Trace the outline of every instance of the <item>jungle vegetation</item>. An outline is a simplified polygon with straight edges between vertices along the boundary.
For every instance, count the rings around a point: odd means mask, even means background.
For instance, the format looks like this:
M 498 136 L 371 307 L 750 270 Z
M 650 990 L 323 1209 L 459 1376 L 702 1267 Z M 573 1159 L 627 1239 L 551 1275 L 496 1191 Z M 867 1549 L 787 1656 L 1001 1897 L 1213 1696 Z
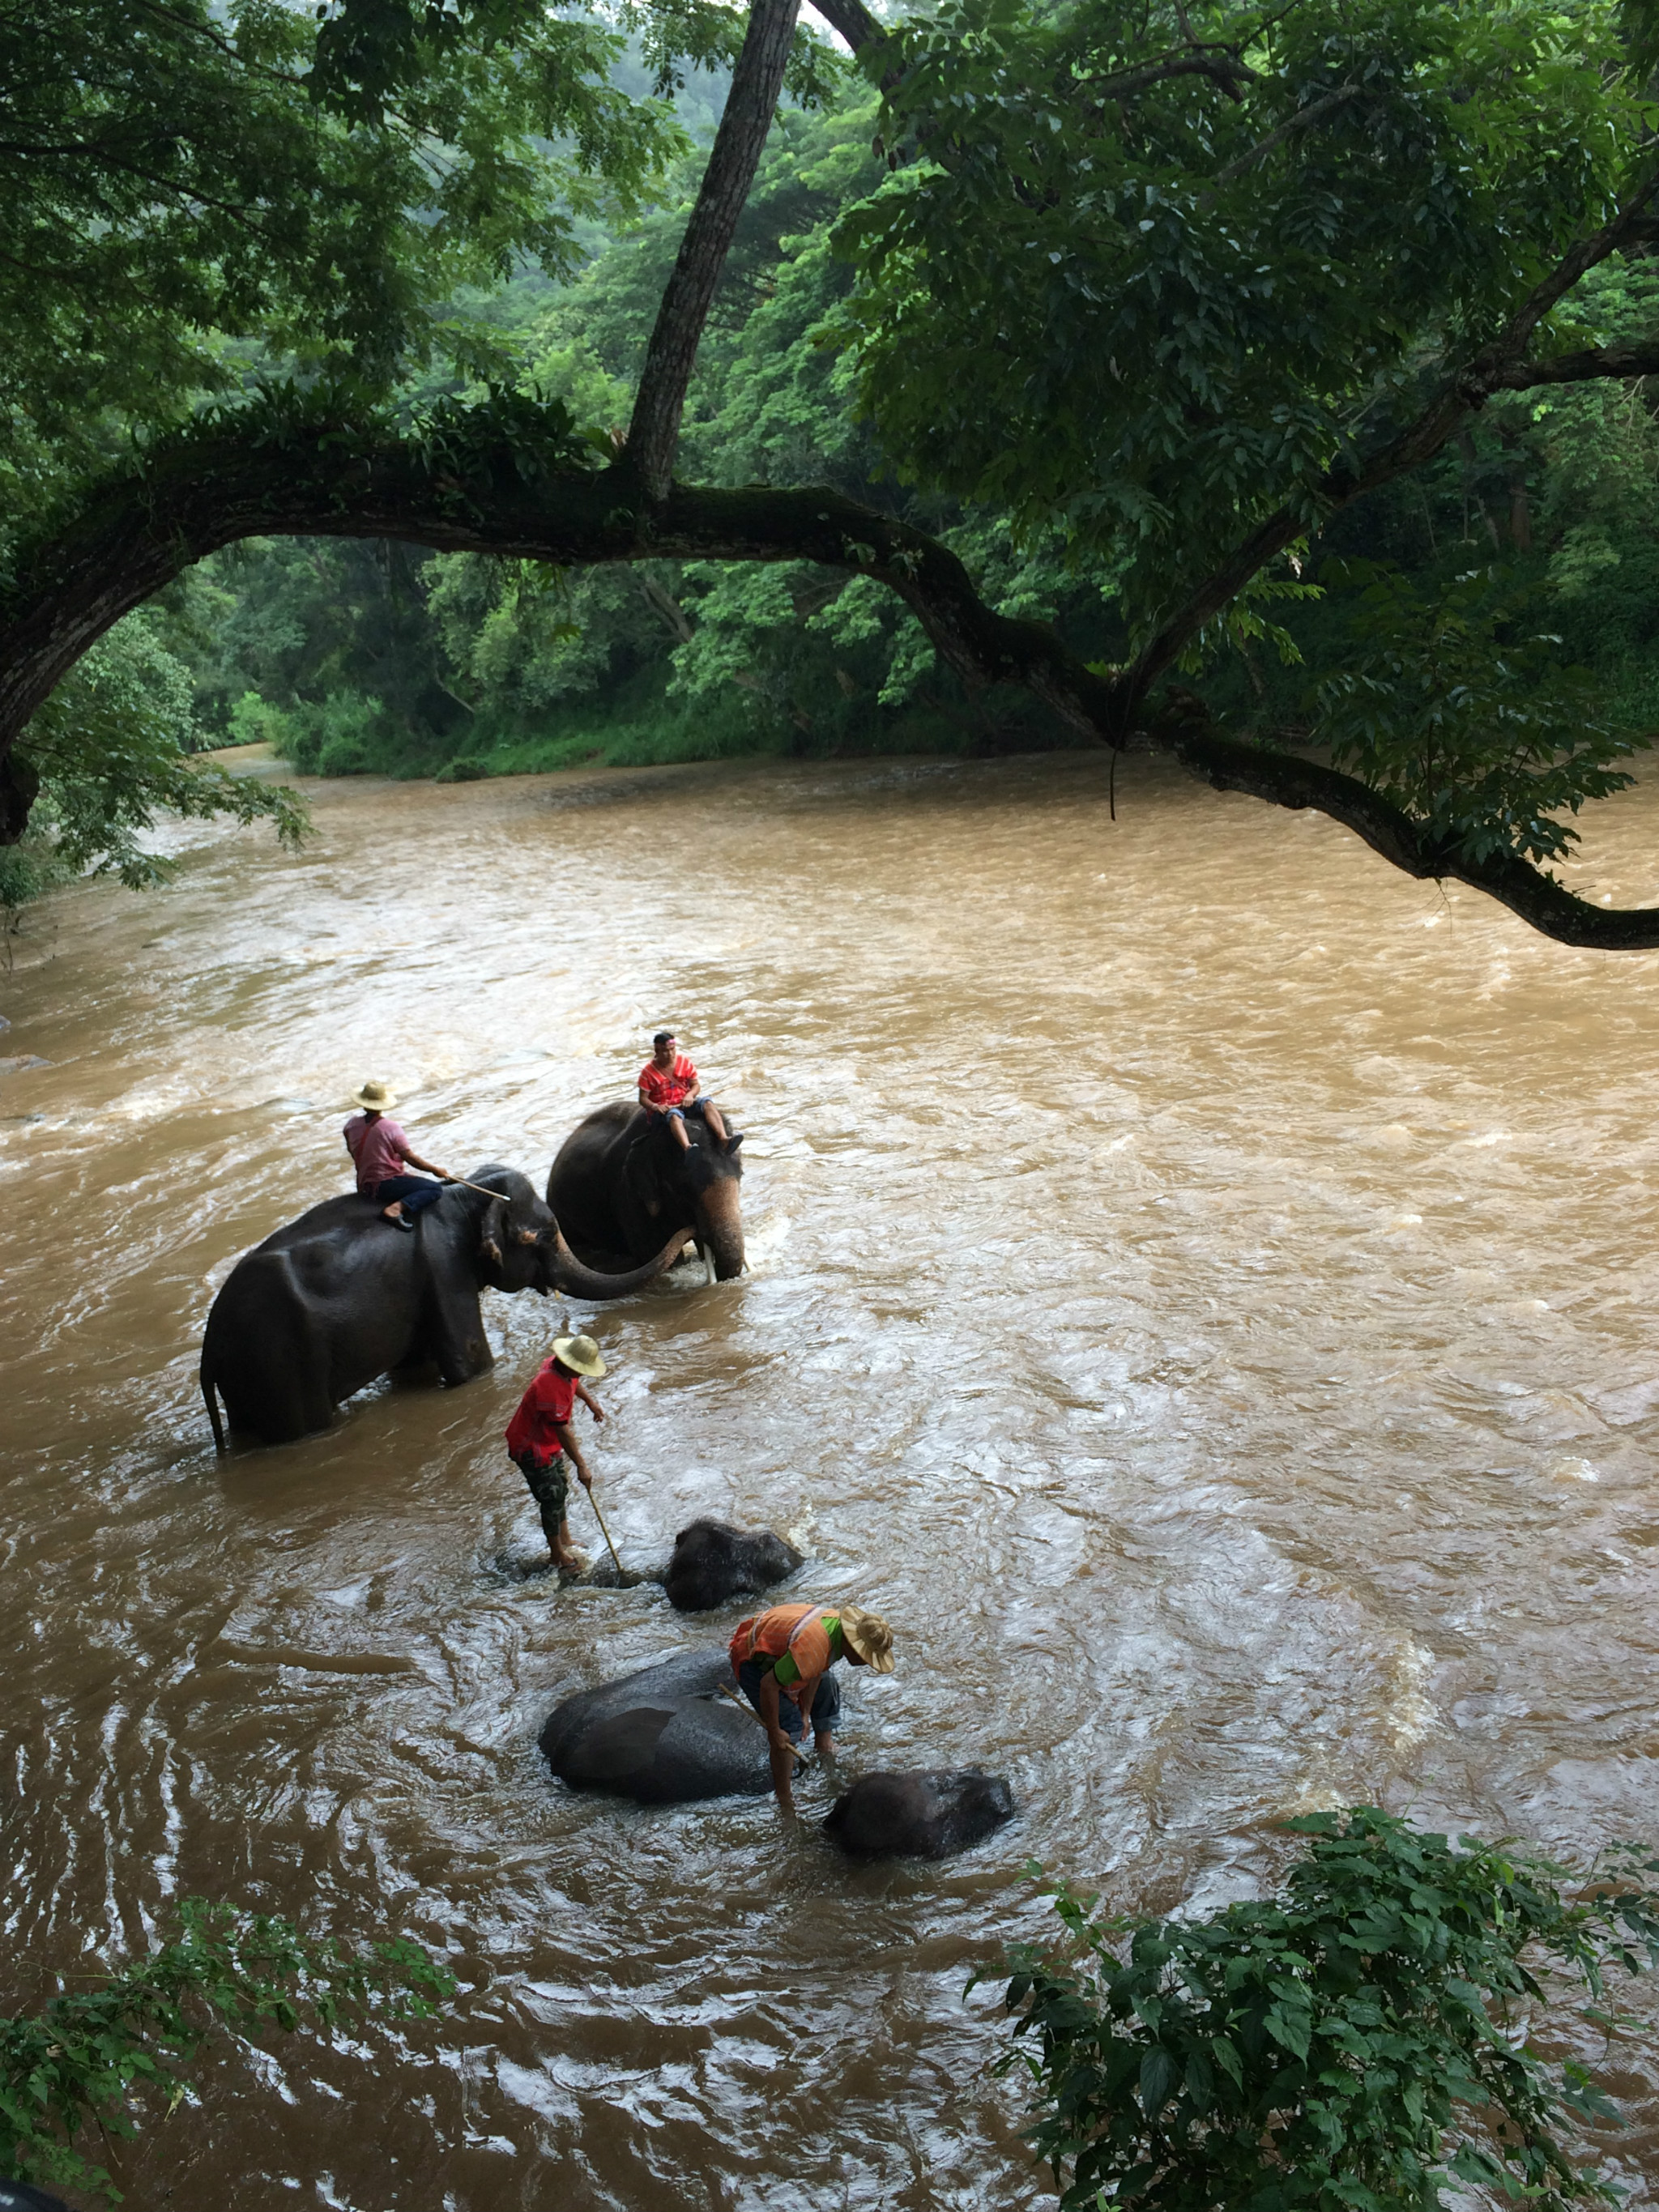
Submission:
M 1589 2148 L 1586 2132 L 1621 2124 L 1574 2041 L 1600 2059 L 1623 2025 L 1607 1984 L 1659 1964 L 1659 1861 L 1633 1846 L 1613 1850 L 1587 1875 L 1510 1844 L 1426 1833 L 1372 1808 L 1289 1820 L 1285 1830 L 1308 1840 L 1275 1893 L 1200 1917 L 1160 1921 L 1110 1913 L 1064 1884 L 1047 1885 L 1065 1932 L 1054 1944 L 1020 1946 L 1007 1960 L 1004 2002 L 1017 2027 L 1001 2069 L 1026 2074 L 1036 2101 L 1030 2137 L 1054 2174 L 1062 2212 L 1111 2205 L 1131 2212 L 1437 2212 L 1451 2190 L 1464 2201 L 1525 2203 L 1544 2212 L 1623 2203 L 1628 2193 Z M 1588 1995 L 1577 2034 L 1548 2007 Z
M 957 0 L 885 23 L 855 0 L 822 0 L 852 59 L 796 23 L 796 0 L 636 0 L 620 17 L 516 0 L 331 0 L 324 8 L 13 0 L 0 11 L 0 177 L 19 216 L 0 274 L 0 835 L 46 864 L 141 866 L 132 834 L 169 794 L 154 745 L 109 749 L 110 655 L 167 653 L 190 680 L 177 740 L 270 735 L 302 766 L 470 774 L 578 757 L 1079 742 L 1164 752 L 1213 784 L 1333 814 L 1407 872 L 1473 882 L 1558 937 L 1611 946 L 1659 942 L 1659 912 L 1609 913 L 1553 879 L 1582 806 L 1620 787 L 1654 719 L 1647 496 L 1653 472 L 1656 11 L 1650 0 L 1303 0 L 1266 7 L 1152 0 Z M 693 125 L 700 69 L 732 72 L 711 146 Z
M 0 2020 L 0 2176 L 40 2185 L 95 2191 L 112 2203 L 122 2202 L 123 2146 L 140 2134 L 143 2121 L 161 2122 L 198 2099 L 182 2069 L 216 2032 L 253 2039 L 271 2032 L 331 2035 L 348 2020 L 357 2032 L 431 2017 L 457 1986 L 447 1970 L 410 1939 L 389 1937 L 354 1950 L 333 1938 L 307 1939 L 288 1921 L 198 1897 L 179 1902 L 177 1936 L 106 1972 L 88 1976 L 89 1987 L 60 1991 L 33 2014 Z

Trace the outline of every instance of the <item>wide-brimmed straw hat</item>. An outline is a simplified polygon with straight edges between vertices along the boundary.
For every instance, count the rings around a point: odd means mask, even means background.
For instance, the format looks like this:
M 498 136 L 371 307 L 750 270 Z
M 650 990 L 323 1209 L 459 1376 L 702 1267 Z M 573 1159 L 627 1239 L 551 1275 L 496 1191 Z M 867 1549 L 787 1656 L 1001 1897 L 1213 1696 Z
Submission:
M 884 1620 L 855 1604 L 844 1602 L 838 1607 L 843 1644 L 875 1671 L 885 1674 L 894 1671 L 892 1631 Z
M 601 1378 L 608 1372 L 598 1343 L 590 1336 L 581 1334 L 556 1340 L 553 1347 L 554 1355 L 565 1365 L 576 1373 L 589 1378 Z
M 368 1111 L 384 1112 L 398 1104 L 398 1101 L 395 1093 L 384 1083 L 372 1079 L 364 1083 L 351 1096 L 351 1103 Z

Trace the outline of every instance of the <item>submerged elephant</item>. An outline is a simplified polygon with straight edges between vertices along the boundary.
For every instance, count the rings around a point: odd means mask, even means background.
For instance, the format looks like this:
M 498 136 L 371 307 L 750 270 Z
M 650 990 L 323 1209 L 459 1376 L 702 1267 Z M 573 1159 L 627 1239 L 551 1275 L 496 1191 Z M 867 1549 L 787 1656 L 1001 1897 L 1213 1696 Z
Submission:
M 737 1152 L 742 1136 L 734 1133 L 723 1150 L 696 1121 L 689 1124 L 690 1149 L 681 1148 L 661 1116 L 649 1115 L 636 1104 L 619 1102 L 599 1109 L 580 1123 L 556 1154 L 549 1178 L 546 1195 L 576 1251 L 592 1265 L 617 1257 L 637 1262 L 660 1246 L 666 1224 L 689 1219 L 700 1249 L 721 1280 L 736 1278 L 744 1267 L 744 1253 L 739 1186 L 744 1170 Z
M 70 2212 L 70 2209 L 58 2197 L 27 2183 L 15 2179 L 0 2178 L 0 2212 Z
M 803 1555 L 771 1531 L 747 1531 L 712 1519 L 699 1518 L 678 1533 L 663 1583 L 670 1603 L 679 1612 L 710 1611 L 736 1595 L 761 1592 L 787 1578 L 804 1564 Z
M 690 1231 L 681 1227 L 646 1264 L 623 1274 L 600 1274 L 584 1266 L 567 1246 L 557 1222 L 524 1176 L 493 1164 L 475 1171 L 472 1184 L 447 1186 L 442 1199 L 419 1217 L 413 1235 L 393 1233 L 375 1208 L 354 1194 L 327 1200 L 240 1258 L 214 1301 L 204 1333 L 199 1379 L 218 1448 L 225 1447 L 215 1392 L 222 1396 L 231 1428 L 273 1444 L 327 1428 L 335 1406 L 387 1372 L 434 1364 L 445 1385 L 465 1383 L 493 1365 L 480 1310 L 479 1290 L 562 1291 L 587 1299 L 611 1298 L 640 1288 L 672 1262 Z
M 540 1734 L 539 1747 L 553 1774 L 574 1788 L 605 1790 L 647 1804 L 689 1802 L 728 1795 L 764 1796 L 772 1787 L 768 1737 L 757 1715 L 735 1692 L 727 1648 L 717 1645 L 679 1656 L 569 1698 L 556 1708 Z M 832 1674 L 825 1677 L 838 1708 L 838 1686 Z
M 845 1850 L 860 1856 L 895 1855 L 943 1857 L 980 1842 L 1014 1815 L 1015 1804 L 1006 1779 L 970 1770 L 877 1771 L 864 1776 L 837 1800 L 823 1826 Z

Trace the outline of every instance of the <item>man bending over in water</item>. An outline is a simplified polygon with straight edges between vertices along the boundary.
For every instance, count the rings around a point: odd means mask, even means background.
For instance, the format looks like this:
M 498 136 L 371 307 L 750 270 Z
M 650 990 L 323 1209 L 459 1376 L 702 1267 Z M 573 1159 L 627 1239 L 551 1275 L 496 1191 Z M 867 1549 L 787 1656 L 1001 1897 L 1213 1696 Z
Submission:
M 774 1789 L 781 1810 L 793 1814 L 792 1782 L 796 1747 L 804 1735 L 806 1718 L 812 1719 L 815 1750 L 825 1756 L 833 1749 L 832 1729 L 840 1700 L 827 1678 L 830 1668 L 844 1657 L 852 1667 L 869 1666 L 881 1674 L 893 1672 L 892 1631 L 883 1619 L 849 1601 L 826 1607 L 807 1604 L 775 1607 L 740 1623 L 728 1646 L 733 1676 L 768 1728 Z
M 641 1072 L 638 1082 L 638 1102 L 648 1115 L 665 1121 L 681 1147 L 690 1149 L 687 1117 L 701 1119 L 721 1149 L 731 1149 L 723 1118 L 712 1100 L 702 1097 L 698 1073 L 687 1056 L 677 1053 L 675 1033 L 665 1030 L 654 1033 L 652 1059 Z

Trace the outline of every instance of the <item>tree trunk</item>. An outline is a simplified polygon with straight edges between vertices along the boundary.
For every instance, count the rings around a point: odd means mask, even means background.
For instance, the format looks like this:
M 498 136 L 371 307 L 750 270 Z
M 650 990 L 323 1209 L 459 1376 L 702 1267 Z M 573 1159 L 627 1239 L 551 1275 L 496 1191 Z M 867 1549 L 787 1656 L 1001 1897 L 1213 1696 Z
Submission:
M 636 396 L 625 455 L 649 500 L 661 501 L 670 488 L 684 406 L 702 331 L 772 122 L 794 32 L 800 0 L 752 0 L 748 26 L 725 108 L 690 222 L 662 298 Z
M 1517 552 L 1531 551 L 1533 544 L 1526 471 L 1526 457 L 1519 431 L 1510 425 L 1502 425 L 1498 432 L 1504 453 L 1509 499 L 1509 526 L 1511 542 Z

